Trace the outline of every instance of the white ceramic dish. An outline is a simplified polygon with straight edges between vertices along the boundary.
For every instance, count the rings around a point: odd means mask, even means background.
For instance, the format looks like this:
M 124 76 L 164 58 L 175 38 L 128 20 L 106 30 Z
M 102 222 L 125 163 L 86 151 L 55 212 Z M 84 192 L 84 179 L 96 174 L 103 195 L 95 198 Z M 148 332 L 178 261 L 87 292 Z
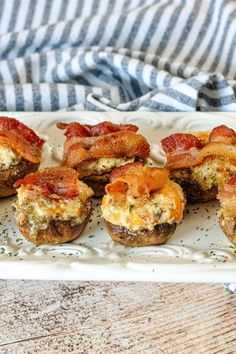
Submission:
M 190 282 L 236 282 L 236 248 L 229 243 L 218 226 L 216 215 L 218 206 L 217 202 L 196 205 L 187 208 L 184 220 L 167 244 L 159 246 L 136 248 L 127 248 L 112 241 L 104 230 L 97 199 L 95 200 L 92 220 L 88 225 L 84 234 L 74 242 L 57 246 L 44 245 L 37 247 L 26 241 L 17 230 L 12 217 L 11 204 L 14 198 L 8 198 L 0 201 L 0 278 L 48 279 L 67 280 L 104 280 Z M 159 147 L 159 139 L 176 131 L 192 131 L 207 130 L 217 125 L 224 123 L 236 129 L 236 113 L 167 113 L 135 112 L 121 113 L 77 112 L 39 113 L 30 113 L 2 112 L 2 115 L 15 117 L 25 122 L 47 141 L 44 148 L 44 161 L 42 166 L 55 165 L 59 163 L 64 139 L 63 135 L 55 126 L 56 121 L 73 121 L 77 120 L 92 124 L 105 120 L 122 123 L 127 122 L 137 124 L 140 128 L 140 132 L 146 136 L 151 143 L 152 151 L 152 157 L 156 163 L 163 163 L 164 158 Z

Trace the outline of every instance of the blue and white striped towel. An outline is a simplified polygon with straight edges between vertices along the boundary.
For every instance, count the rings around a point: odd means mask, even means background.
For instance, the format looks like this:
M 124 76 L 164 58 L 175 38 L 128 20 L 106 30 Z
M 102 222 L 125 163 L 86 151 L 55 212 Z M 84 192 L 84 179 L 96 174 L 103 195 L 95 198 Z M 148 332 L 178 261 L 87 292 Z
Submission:
M 235 64 L 236 56 L 236 1 L 228 0 L 0 0 L 0 110 L 46 111 L 63 109 L 68 110 L 81 109 L 92 110 L 151 110 L 174 111 L 213 110 L 236 111 L 236 68 Z
M 236 25 L 236 0 L 0 0 L 0 111 L 23 111 L 78 110 L 117 110 L 202 111 L 211 110 L 236 111 Z M 236 293 L 236 285 L 226 284 L 227 289 Z

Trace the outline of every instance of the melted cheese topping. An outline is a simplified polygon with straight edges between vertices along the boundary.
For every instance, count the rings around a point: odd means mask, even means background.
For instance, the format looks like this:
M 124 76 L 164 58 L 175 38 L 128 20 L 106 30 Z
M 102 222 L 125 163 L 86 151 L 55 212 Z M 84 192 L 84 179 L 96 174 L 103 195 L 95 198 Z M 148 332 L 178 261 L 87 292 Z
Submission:
M 21 161 L 21 157 L 16 153 L 9 147 L 5 145 L 1 145 L 3 146 L 0 146 L 0 169 L 2 170 L 6 170 L 13 166 L 17 165 Z
M 134 162 L 135 159 L 115 158 L 102 158 L 95 160 L 87 161 L 79 165 L 77 169 L 80 174 L 80 177 L 85 177 L 93 175 L 99 175 L 110 172 L 113 168 L 120 166 L 121 166 L 130 162 Z
M 103 197 L 102 204 L 102 212 L 104 219 L 113 224 L 125 227 L 132 231 L 136 231 L 144 229 L 153 230 L 157 224 L 179 222 L 181 221 L 184 207 L 184 198 L 182 190 L 180 186 L 170 180 L 164 188 L 159 191 L 152 194 L 149 199 L 146 200 L 134 199 L 131 195 L 127 194 L 122 202 L 117 203 L 113 196 L 108 194 Z
M 236 171 L 236 165 L 232 164 L 232 163 L 229 159 L 221 157 L 207 157 L 203 163 L 192 168 L 185 169 L 173 171 L 171 175 L 175 181 L 187 181 L 190 183 L 196 183 L 200 186 L 202 190 L 207 190 L 215 186 L 220 186 L 227 181 L 228 181 L 233 171 Z
M 38 229 L 46 229 L 50 221 L 55 220 L 66 221 L 70 221 L 72 226 L 82 223 L 87 216 L 91 208 L 91 206 L 88 200 L 93 194 L 93 190 L 84 183 L 78 180 L 78 187 L 80 193 L 78 197 L 58 200 L 54 200 L 48 199 L 37 193 L 37 187 L 33 186 L 26 186 L 28 187 L 21 186 L 18 191 L 18 201 L 12 206 L 15 212 L 15 216 L 21 226 L 25 224 L 30 225 L 30 231 L 32 235 L 36 233 Z M 33 193 L 36 197 L 32 198 Z

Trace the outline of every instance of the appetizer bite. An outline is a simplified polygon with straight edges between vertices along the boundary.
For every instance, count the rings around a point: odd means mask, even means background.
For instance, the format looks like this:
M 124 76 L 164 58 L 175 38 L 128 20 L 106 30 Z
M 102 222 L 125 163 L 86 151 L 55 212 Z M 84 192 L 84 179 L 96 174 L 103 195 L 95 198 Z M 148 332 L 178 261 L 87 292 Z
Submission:
M 186 194 L 188 202 L 204 202 L 216 199 L 218 188 L 228 181 L 236 169 L 236 134 L 234 130 L 224 125 L 214 128 L 211 132 L 187 133 L 180 133 L 174 134 L 162 140 L 162 146 L 167 158 L 166 168 L 170 170 L 170 178 L 180 184 L 184 190 Z
M 136 133 L 138 129 L 135 125 L 127 124 L 123 125 L 119 125 L 108 122 L 103 122 L 96 125 L 83 125 L 79 123 L 58 123 L 57 126 L 60 129 L 65 129 L 66 141 L 64 145 L 64 152 L 62 165 L 76 169 L 79 173 L 79 177 L 93 189 L 96 197 L 100 197 L 104 195 L 105 190 L 105 186 L 109 181 L 109 176 L 113 168 L 132 162 L 139 160 L 144 161 L 149 155 L 150 148 L 148 143 L 142 135 Z
M 17 226 L 25 237 L 30 241 L 37 245 L 44 243 L 54 244 L 68 242 L 78 237 L 84 230 L 89 220 L 91 213 L 91 204 L 89 198 L 93 195 L 93 191 L 88 186 L 78 179 L 78 173 L 72 169 L 64 167 L 56 167 L 52 168 L 46 168 L 42 170 L 28 175 L 23 179 L 19 180 L 15 183 L 14 187 L 18 188 L 18 200 L 13 206 L 14 214 Z
M 169 180 L 169 173 L 167 169 L 162 168 L 150 167 L 139 162 L 135 163 L 131 163 L 113 170 L 110 177 L 110 182 L 106 187 L 106 194 L 102 200 L 102 213 L 105 220 L 106 228 L 111 237 L 116 241 L 129 246 L 142 246 L 163 244 L 171 237 L 175 230 L 177 225 L 182 219 L 184 207 L 184 196 L 181 187 L 174 182 Z
M 219 199 L 221 206 L 221 208 L 218 213 L 219 221 L 220 226 L 223 231 L 231 243 L 232 242 L 235 246 L 236 244 L 236 172 L 234 172 L 232 176 L 228 182 L 222 187 L 221 187 L 217 197 Z
M 17 193 L 13 185 L 15 181 L 23 177 L 29 173 L 37 170 L 41 161 L 42 146 L 44 145 L 44 140 L 40 139 L 33 131 L 22 123 L 13 118 L 4 117 L 0 117 L 0 197 L 6 197 Z

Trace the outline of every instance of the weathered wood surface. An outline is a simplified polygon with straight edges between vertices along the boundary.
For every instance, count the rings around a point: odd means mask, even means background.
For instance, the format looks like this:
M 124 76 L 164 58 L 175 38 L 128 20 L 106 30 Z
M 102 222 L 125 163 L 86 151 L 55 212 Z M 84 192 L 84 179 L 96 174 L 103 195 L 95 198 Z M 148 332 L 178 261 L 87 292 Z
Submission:
M 63 282 L 21 281 L 0 281 L 0 353 L 95 353 L 168 353 L 236 353 L 236 297 L 225 292 L 222 285 L 190 284 L 129 283 Z

